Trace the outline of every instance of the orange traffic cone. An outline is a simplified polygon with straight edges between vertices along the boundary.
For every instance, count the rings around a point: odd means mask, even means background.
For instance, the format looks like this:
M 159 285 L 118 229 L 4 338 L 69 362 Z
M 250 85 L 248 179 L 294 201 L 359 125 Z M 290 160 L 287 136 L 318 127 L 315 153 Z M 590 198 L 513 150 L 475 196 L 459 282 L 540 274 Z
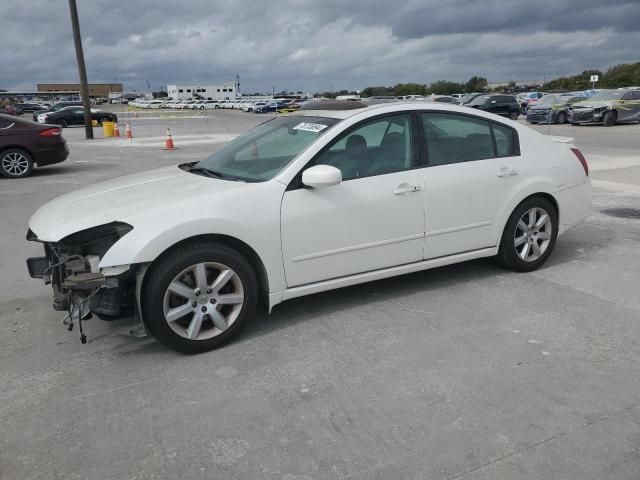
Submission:
M 132 131 L 129 123 L 126 124 L 125 133 L 125 138 L 127 139 L 131 139 L 133 138 L 132 133 Z
M 120 137 L 120 133 L 119 128 L 117 122 L 115 122 L 114 127 L 114 132 L 113 136 L 116 137 Z
M 169 128 L 167 128 L 165 144 L 164 150 L 173 150 L 175 149 Z

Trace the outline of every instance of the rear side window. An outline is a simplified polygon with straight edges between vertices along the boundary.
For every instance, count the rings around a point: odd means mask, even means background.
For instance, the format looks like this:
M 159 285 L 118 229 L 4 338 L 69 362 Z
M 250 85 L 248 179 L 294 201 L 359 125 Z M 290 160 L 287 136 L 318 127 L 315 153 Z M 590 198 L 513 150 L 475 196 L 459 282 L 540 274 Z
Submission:
M 7 128 L 13 124 L 12 122 L 2 119 L 0 119 L 0 129 L 2 129 Z
M 640 100 L 640 91 L 636 91 L 632 92 L 633 94 L 633 99 L 636 100 Z
M 422 113 L 422 122 L 427 145 L 428 164 L 434 166 L 508 156 L 517 154 L 517 136 L 511 128 L 481 119 L 464 115 L 435 113 Z
M 499 157 L 510 156 L 514 154 L 515 137 L 514 132 L 511 128 L 503 126 L 494 123 L 491 124 L 495 140 L 496 152 L 496 156 Z

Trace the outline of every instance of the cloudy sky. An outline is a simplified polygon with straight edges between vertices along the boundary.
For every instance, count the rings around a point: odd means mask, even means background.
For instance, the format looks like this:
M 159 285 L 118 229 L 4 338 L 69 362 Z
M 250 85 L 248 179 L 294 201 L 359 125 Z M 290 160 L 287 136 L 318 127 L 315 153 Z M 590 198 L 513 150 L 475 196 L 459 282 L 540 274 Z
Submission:
M 243 91 L 298 90 L 309 91 L 359 89 L 373 85 L 391 85 L 401 82 L 427 83 L 441 79 L 464 81 L 475 74 L 485 76 L 492 82 L 512 80 L 530 81 L 640 60 L 640 0 L 272 0 L 78 0 L 78 4 L 89 82 L 123 82 L 127 88 L 144 90 L 148 80 L 155 91 L 168 83 L 216 83 L 233 80 L 239 73 Z M 77 74 L 67 1 L 63 0 L 0 0 L 1 35 L 0 89 L 34 88 L 37 82 L 77 82 Z

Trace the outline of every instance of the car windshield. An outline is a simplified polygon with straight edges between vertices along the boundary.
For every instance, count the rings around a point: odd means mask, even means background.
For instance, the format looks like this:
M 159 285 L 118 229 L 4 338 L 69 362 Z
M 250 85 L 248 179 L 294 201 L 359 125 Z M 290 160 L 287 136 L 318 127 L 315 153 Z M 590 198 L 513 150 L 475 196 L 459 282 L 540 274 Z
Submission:
M 313 142 L 340 120 L 320 117 L 293 116 L 276 118 L 262 124 L 231 142 L 207 158 L 193 165 L 190 170 L 200 172 L 215 177 L 252 182 L 259 182 L 268 180 L 274 177 Z
M 621 95 L 625 92 L 607 91 L 602 91 L 589 98 L 589 100 L 601 101 L 616 100 L 620 99 Z
M 540 99 L 540 103 L 544 105 L 548 105 L 561 104 L 565 103 L 572 97 L 568 96 L 546 95 Z
M 467 104 L 471 106 L 476 105 L 482 105 L 491 97 L 489 96 L 480 95 L 475 98 L 470 102 Z

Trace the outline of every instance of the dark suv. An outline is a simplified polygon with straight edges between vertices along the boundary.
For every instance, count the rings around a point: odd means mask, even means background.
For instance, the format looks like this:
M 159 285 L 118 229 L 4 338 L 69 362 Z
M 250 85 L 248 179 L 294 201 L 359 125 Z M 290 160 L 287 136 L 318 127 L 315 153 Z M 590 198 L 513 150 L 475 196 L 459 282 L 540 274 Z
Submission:
M 474 108 L 510 118 L 510 119 L 515 120 L 520 116 L 520 105 L 514 96 L 497 94 L 495 95 L 482 95 L 475 98 L 465 106 Z
M 33 111 L 33 121 L 37 121 L 37 116 L 46 113 L 52 113 L 69 106 L 82 106 L 82 102 L 60 102 L 55 104 L 50 108 L 45 110 Z

